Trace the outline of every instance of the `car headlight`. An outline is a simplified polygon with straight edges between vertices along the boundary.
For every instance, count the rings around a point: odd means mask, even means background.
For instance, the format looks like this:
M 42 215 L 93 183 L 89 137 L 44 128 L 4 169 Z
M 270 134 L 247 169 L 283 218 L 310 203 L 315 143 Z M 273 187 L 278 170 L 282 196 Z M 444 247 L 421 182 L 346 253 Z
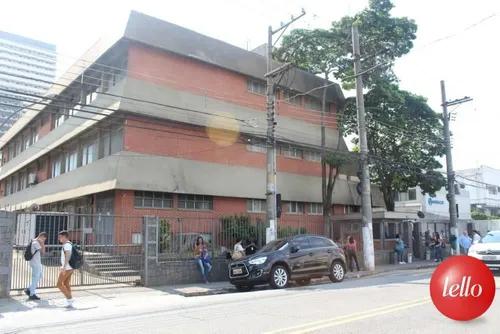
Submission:
M 253 259 L 249 261 L 249 264 L 254 265 L 259 265 L 265 263 L 267 259 L 267 257 L 263 256 L 265 257 L 260 257 Z

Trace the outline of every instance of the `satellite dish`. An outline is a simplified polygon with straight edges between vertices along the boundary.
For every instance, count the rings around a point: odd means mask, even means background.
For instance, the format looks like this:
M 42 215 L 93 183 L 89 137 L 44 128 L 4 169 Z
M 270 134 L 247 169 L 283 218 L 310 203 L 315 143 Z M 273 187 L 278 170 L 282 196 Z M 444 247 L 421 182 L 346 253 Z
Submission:
M 418 217 L 422 219 L 425 218 L 425 214 L 421 211 L 418 211 L 417 214 Z

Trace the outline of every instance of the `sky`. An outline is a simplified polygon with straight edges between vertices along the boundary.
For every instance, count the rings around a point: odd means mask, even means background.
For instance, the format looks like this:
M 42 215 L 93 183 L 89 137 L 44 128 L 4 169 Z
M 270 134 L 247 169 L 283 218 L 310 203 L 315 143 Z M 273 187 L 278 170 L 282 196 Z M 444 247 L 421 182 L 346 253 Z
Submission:
M 393 16 L 406 16 L 415 20 L 418 28 L 414 49 L 396 62 L 395 69 L 402 88 L 427 98 L 430 106 L 436 111 L 441 111 L 440 80 L 445 80 L 448 100 L 470 96 L 474 100 L 455 109 L 456 120 L 452 122 L 454 167 L 458 170 L 486 165 L 500 169 L 500 109 L 496 100 L 496 83 L 500 75 L 498 61 L 500 57 L 500 1 L 492 0 L 458 1 L 454 0 L 394 0 Z M 131 10 L 136 10 L 177 24 L 246 49 L 252 49 L 266 42 L 267 27 L 271 25 L 276 27 L 305 8 L 306 16 L 295 23 L 291 28 L 328 28 L 331 22 L 345 15 L 351 15 L 367 6 L 369 0 L 217 0 L 205 1 L 197 0 L 169 1 L 147 0 L 98 1 L 94 0 L 80 1 L 66 0 L 3 1 L 0 8 L 0 30 L 14 33 L 56 44 L 59 56 L 59 73 L 101 37 L 113 35 L 123 30 L 127 18 Z

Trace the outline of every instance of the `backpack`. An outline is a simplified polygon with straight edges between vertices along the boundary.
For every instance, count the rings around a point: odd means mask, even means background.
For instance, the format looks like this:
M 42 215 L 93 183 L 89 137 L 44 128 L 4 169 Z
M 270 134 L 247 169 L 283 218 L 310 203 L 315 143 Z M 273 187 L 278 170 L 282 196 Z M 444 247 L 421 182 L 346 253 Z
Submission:
M 72 248 L 71 255 L 69 262 L 69 265 L 74 269 L 78 269 L 82 266 L 83 258 L 82 260 L 82 255 L 75 246 L 75 245 L 72 244 Z
M 31 240 L 26 247 L 24 253 L 24 259 L 27 261 L 31 261 L 33 257 L 38 251 L 37 249 L 33 254 L 32 251 L 32 240 Z

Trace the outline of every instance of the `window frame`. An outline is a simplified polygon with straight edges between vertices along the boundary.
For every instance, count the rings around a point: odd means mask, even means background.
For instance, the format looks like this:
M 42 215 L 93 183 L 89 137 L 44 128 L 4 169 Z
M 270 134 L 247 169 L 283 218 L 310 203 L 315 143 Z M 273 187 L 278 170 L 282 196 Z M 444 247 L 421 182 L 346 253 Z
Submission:
M 213 205 L 213 197 L 208 195 L 184 194 L 178 194 L 177 207 L 179 210 L 202 211 L 212 211 L 214 206 Z
M 312 203 L 308 203 L 307 207 L 308 207 L 307 213 L 310 215 L 322 215 L 323 213 L 323 204 L 321 203 L 310 202 Z M 313 207 L 319 208 L 319 212 L 316 210 L 312 210 Z
M 172 193 L 164 192 L 142 191 L 134 191 L 134 207 L 140 209 L 174 209 L 174 198 Z M 151 205 L 146 205 L 146 200 L 150 200 Z M 160 205 L 156 205 L 157 203 L 161 203 Z
M 305 207 L 304 202 L 294 201 L 289 201 L 287 204 L 287 213 L 290 214 L 300 215 L 305 213 Z M 292 211 L 292 206 L 295 209 L 293 210 Z M 301 209 L 300 207 L 301 205 Z M 300 208 L 300 212 L 299 210 Z
M 266 200 L 256 199 L 247 199 L 247 212 L 252 213 L 265 213 L 267 209 L 267 205 Z M 261 207 L 258 209 L 256 209 L 257 206 Z M 258 204 L 258 205 L 255 204 L 259 203 Z

